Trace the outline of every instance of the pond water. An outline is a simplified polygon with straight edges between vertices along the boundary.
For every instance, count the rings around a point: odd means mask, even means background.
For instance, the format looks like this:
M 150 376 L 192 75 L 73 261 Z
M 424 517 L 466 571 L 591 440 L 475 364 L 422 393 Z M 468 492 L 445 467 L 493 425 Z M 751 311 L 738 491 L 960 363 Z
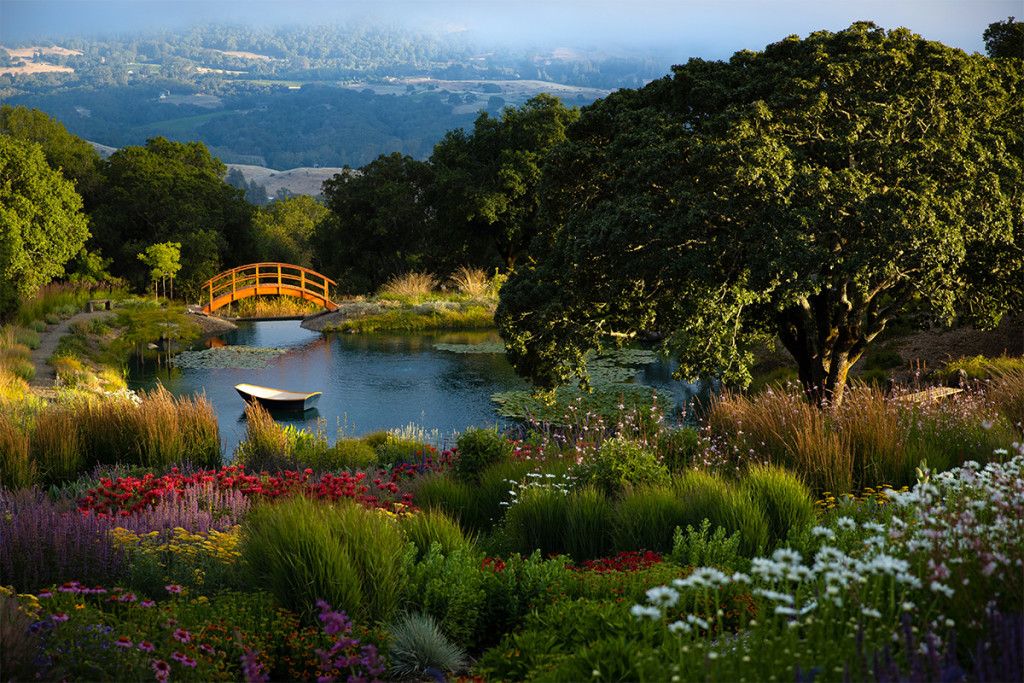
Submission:
M 357 436 L 379 430 L 400 429 L 413 425 L 436 434 L 440 441 L 471 426 L 506 426 L 511 421 L 498 415 L 490 398 L 496 392 L 528 388 L 528 384 L 516 376 L 502 353 L 455 353 L 435 349 L 435 344 L 475 344 L 501 341 L 495 331 L 434 332 L 430 333 L 323 334 L 302 329 L 297 321 L 264 321 L 240 324 L 238 329 L 206 341 L 205 346 L 232 345 L 285 349 L 262 369 L 168 367 L 163 356 L 131 371 L 128 385 L 133 389 L 150 389 L 160 382 L 174 395 L 204 393 L 216 410 L 228 458 L 245 433 L 245 404 L 233 386 L 244 383 L 290 390 L 324 392 L 316 409 L 299 414 L 273 413 L 277 422 L 315 430 L 319 420 L 332 442 L 340 428 L 346 436 Z M 672 392 L 678 405 L 685 405 L 701 386 L 672 381 L 668 363 L 641 366 L 636 380 Z

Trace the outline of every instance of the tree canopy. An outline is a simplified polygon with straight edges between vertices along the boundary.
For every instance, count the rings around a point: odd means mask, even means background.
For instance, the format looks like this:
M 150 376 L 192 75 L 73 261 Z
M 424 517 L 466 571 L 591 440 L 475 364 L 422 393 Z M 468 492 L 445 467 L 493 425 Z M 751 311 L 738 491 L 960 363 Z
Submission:
M 1015 17 L 1011 16 L 1005 21 L 994 22 L 988 26 L 983 35 L 987 54 L 993 58 L 1011 58 L 1024 59 L 1024 22 L 1015 21 Z
M 0 319 L 16 310 L 19 297 L 28 296 L 64 272 L 64 266 L 81 248 L 89 234 L 85 215 L 81 213 L 82 199 L 75 191 L 73 183 L 67 180 L 47 163 L 41 147 L 37 144 L 18 140 L 7 134 L 0 134 Z
M 106 183 L 94 213 L 94 245 L 113 258 L 115 274 L 128 278 L 141 288 L 150 274 L 135 256 L 149 245 L 161 242 L 180 242 L 182 267 L 179 284 L 185 295 L 194 294 L 196 287 L 224 267 L 252 262 L 255 251 L 252 235 L 252 206 L 244 200 L 240 191 L 224 182 L 226 167 L 200 143 L 179 143 L 155 137 L 143 147 L 125 147 L 112 154 L 104 167 Z
M 525 252 L 536 232 L 540 199 L 538 188 L 542 176 L 541 167 L 544 157 L 552 147 L 565 140 L 567 127 L 579 117 L 579 109 L 565 107 L 557 97 L 543 94 L 532 98 L 519 108 L 505 107 L 499 119 L 482 112 L 470 134 L 460 129 L 451 132 L 436 146 L 430 161 L 437 175 L 434 195 L 440 222 L 451 229 L 445 238 L 451 249 L 461 245 L 464 251 L 472 251 L 471 245 L 488 248 L 500 259 L 501 266 L 511 267 Z M 465 258 L 479 262 L 485 255 L 469 253 Z
M 547 226 L 531 251 L 532 259 L 515 270 L 503 288 L 497 318 L 515 370 L 548 387 L 565 381 L 584 361 L 587 350 L 648 331 L 661 332 L 684 377 L 713 376 L 745 385 L 755 346 L 778 339 L 796 360 L 803 385 L 820 400 L 840 401 L 849 368 L 891 319 L 916 297 L 944 316 L 989 325 L 1024 302 L 1022 235 L 1022 76 L 1020 60 L 994 60 L 926 41 L 902 28 L 887 32 L 869 23 L 858 23 L 839 33 L 817 32 L 802 40 L 794 35 L 759 52 L 740 51 L 727 62 L 691 61 L 640 90 L 622 90 L 588 108 L 550 158 L 545 173 Z

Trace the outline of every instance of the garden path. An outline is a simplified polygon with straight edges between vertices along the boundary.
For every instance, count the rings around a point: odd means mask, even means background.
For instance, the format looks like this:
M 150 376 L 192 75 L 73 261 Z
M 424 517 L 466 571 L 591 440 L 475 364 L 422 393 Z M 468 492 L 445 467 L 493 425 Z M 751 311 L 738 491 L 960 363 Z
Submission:
M 56 378 L 54 370 L 47 362 L 55 351 L 61 338 L 70 332 L 71 325 L 79 321 L 84 321 L 88 322 L 98 318 L 103 318 L 113 314 L 109 311 L 96 311 L 94 312 L 80 312 L 54 325 L 48 325 L 46 330 L 40 333 L 41 342 L 38 348 L 32 351 L 31 359 L 35 367 L 36 373 L 30 384 L 34 393 L 41 394 L 49 393 L 53 389 Z

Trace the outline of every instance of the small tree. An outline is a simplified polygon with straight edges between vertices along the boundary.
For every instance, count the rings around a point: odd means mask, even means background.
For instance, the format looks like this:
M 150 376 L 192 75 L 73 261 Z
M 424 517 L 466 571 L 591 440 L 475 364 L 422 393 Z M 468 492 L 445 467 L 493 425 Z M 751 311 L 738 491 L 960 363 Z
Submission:
M 163 285 L 164 295 L 169 298 L 173 298 L 173 279 L 181 268 L 180 259 L 181 244 L 176 242 L 167 242 L 152 245 L 143 252 L 138 254 L 138 258 L 150 268 L 150 276 L 154 283 L 155 296 L 159 296 L 159 290 L 158 281 Z M 168 296 L 168 279 L 170 283 L 170 292 Z

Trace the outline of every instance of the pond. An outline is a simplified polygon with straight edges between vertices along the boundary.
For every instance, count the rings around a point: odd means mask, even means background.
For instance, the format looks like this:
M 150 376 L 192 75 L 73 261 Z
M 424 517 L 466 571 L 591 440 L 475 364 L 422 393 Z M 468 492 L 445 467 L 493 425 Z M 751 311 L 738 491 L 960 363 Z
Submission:
M 164 357 L 149 361 L 144 368 L 133 368 L 128 380 L 131 389 L 150 389 L 160 382 L 174 395 L 204 393 L 216 410 L 228 458 L 245 433 L 245 404 L 233 386 L 244 383 L 290 390 L 324 392 L 316 409 L 301 414 L 273 413 L 277 422 L 315 430 L 320 422 L 332 442 L 340 430 L 347 436 L 357 436 L 379 430 L 402 429 L 412 425 L 435 434 L 438 443 L 471 426 L 505 426 L 511 422 L 497 413 L 491 394 L 530 387 L 516 375 L 501 353 L 456 353 L 435 349 L 435 344 L 457 345 L 501 342 L 495 330 L 421 333 L 325 334 L 302 329 L 297 321 L 264 321 L 239 324 L 238 329 L 206 341 L 203 346 L 225 345 L 284 349 L 261 368 L 169 368 Z M 656 363 L 639 368 L 636 380 L 674 393 L 676 405 L 684 405 L 701 387 L 672 380 L 668 363 Z

